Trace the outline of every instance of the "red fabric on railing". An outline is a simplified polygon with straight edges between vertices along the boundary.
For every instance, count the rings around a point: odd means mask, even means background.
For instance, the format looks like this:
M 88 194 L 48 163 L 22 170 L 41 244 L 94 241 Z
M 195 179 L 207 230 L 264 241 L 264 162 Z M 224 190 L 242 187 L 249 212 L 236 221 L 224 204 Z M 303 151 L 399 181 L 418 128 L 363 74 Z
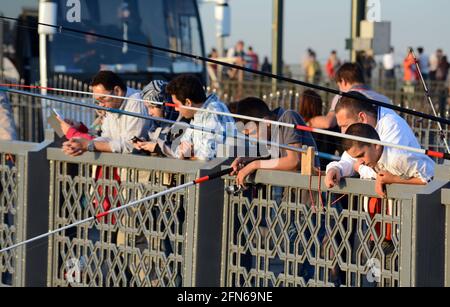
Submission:
M 113 200 L 117 198 L 118 194 L 118 190 L 115 188 L 113 188 L 112 193 L 112 200 L 109 195 L 110 188 L 106 186 L 104 190 L 102 186 L 97 187 L 98 195 L 102 198 L 104 194 L 105 196 L 102 207 L 104 212 L 111 210 L 112 206 Z M 68 131 L 66 135 L 66 139 L 78 138 L 82 138 L 88 140 L 93 140 L 94 138 L 92 135 L 88 134 L 88 128 L 82 123 L 78 129 L 71 127 Z M 95 177 L 95 182 L 98 182 L 99 179 L 103 177 L 103 170 L 104 170 L 102 166 L 98 166 L 96 170 Z M 120 185 L 121 181 L 117 168 L 113 168 L 112 179 Z M 108 223 L 110 220 L 113 225 L 116 223 L 116 218 L 113 216 L 112 218 L 106 217 L 102 222 Z M 107 166 L 104 179 L 110 179 L 109 172 L 109 168 Z M 100 200 L 94 197 L 94 208 L 97 208 Z M 118 203 L 118 207 L 120 207 L 120 203 Z
M 369 203 L 369 214 L 371 218 L 374 218 L 376 214 L 381 214 L 382 212 L 382 199 L 374 198 L 370 198 Z M 385 240 L 388 241 L 392 241 L 392 224 L 388 223 L 384 225 L 386 226 L 385 233 Z M 381 223 L 377 223 L 375 227 L 378 236 L 382 235 L 381 234 Z M 389 211 L 388 207 L 386 207 L 386 214 L 391 214 L 387 211 Z M 374 240 L 374 236 L 371 236 L 371 239 Z

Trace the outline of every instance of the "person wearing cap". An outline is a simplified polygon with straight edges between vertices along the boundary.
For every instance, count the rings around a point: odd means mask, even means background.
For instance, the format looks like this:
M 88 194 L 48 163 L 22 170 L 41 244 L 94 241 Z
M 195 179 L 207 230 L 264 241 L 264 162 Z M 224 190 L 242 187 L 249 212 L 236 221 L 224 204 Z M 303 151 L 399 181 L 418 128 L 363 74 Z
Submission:
M 147 108 L 149 115 L 156 118 L 160 118 L 172 121 L 181 121 L 182 119 L 178 112 L 173 108 L 161 104 L 166 103 L 171 103 L 172 101 L 171 96 L 167 94 L 166 90 L 167 82 L 160 80 L 156 80 L 151 82 L 144 88 L 142 92 L 144 103 Z M 177 127 L 169 123 L 159 121 L 155 120 L 150 127 L 147 138 L 141 141 L 137 140 L 134 144 L 136 150 L 147 153 L 159 153 L 166 156 L 175 158 L 175 155 L 171 149 L 171 145 L 174 138 Z

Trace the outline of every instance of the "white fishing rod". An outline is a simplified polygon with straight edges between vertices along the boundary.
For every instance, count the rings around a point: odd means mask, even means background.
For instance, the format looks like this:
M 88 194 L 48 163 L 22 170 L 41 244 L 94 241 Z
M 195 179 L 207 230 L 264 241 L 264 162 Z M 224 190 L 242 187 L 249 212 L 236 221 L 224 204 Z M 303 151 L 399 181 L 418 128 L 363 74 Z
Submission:
M 99 106 L 100 105 L 82 103 L 68 100 L 49 95 L 45 95 L 6 88 L 0 88 L 0 91 L 3 91 L 37 98 L 44 99 L 77 106 L 99 110 L 107 112 L 149 120 L 166 123 L 172 125 L 176 125 L 181 128 L 188 128 L 205 133 L 220 134 L 215 130 L 186 123 L 182 123 L 175 121 L 157 117 L 130 112 L 118 109 Z M 236 133 L 232 136 L 228 136 L 231 138 L 236 139 L 255 144 L 259 144 L 301 153 L 305 153 L 306 149 L 296 147 L 263 140 L 255 139 L 239 133 Z M 321 152 L 317 152 L 315 153 L 318 157 L 333 161 L 338 161 L 341 157 Z M 229 115 L 231 114 L 227 113 L 225 114 Z

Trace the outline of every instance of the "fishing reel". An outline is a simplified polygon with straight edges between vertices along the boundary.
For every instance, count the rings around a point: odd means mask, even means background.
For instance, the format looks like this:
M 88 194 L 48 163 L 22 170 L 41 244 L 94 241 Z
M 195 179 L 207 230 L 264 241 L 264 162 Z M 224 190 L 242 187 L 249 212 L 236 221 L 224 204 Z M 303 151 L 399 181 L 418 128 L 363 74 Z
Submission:
M 231 185 L 226 187 L 225 190 L 228 195 L 238 196 L 242 193 L 258 185 L 255 184 L 255 174 L 250 174 L 246 179 L 245 186 L 239 185 Z
M 228 195 L 233 196 L 238 196 L 248 188 L 238 185 L 232 185 L 227 187 L 226 186 L 225 191 L 226 191 Z

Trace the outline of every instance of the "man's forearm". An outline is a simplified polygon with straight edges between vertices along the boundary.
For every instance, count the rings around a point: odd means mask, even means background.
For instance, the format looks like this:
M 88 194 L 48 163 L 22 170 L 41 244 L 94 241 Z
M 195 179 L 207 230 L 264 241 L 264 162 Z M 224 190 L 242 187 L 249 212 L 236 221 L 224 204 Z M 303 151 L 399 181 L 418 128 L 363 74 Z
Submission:
M 291 171 L 297 171 L 301 162 L 298 160 L 296 161 L 287 157 L 284 158 L 267 160 L 258 160 L 251 163 L 249 164 L 252 164 L 254 169 L 257 170 L 259 169 L 266 170 Z
M 109 143 L 102 141 L 94 141 L 94 145 L 96 153 L 97 152 L 104 152 L 111 153 L 112 151 L 112 149 Z
M 399 176 L 393 176 L 393 180 L 392 178 L 391 182 L 385 182 L 385 184 L 402 184 L 419 185 L 426 185 L 426 182 L 419 178 L 415 178 L 405 179 Z
M 310 123 L 311 127 L 317 128 L 320 129 L 329 129 L 337 125 L 334 113 L 330 113 L 325 116 L 321 116 L 315 117 L 310 120 Z

